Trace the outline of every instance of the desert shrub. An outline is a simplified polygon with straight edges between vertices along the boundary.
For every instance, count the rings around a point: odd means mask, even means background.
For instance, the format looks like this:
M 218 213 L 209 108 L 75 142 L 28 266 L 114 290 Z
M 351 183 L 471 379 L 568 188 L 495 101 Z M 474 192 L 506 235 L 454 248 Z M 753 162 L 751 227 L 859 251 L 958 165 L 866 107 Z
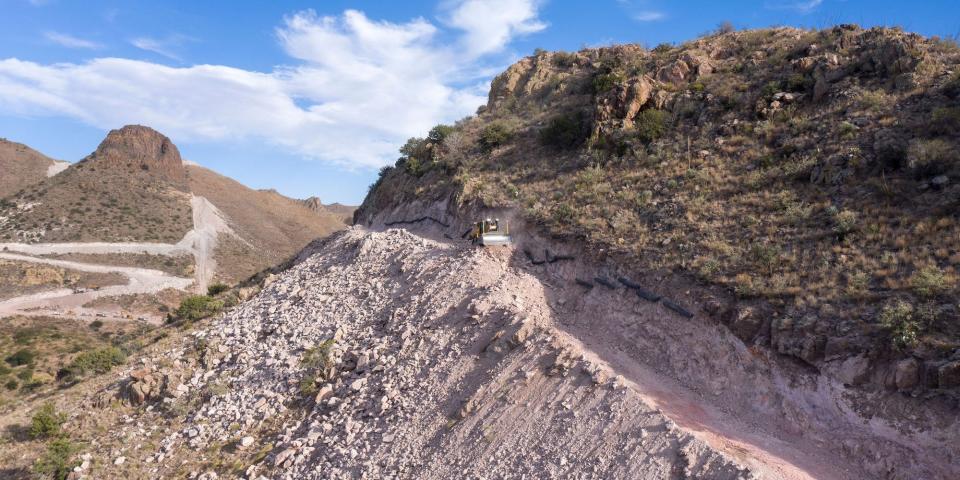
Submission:
M 960 132 L 960 107 L 941 107 L 934 110 L 931 115 L 931 123 L 930 128 L 933 133 L 944 134 L 954 134 Z
M 223 302 L 206 295 L 194 295 L 186 298 L 182 301 L 175 313 L 179 319 L 188 320 L 198 320 L 215 314 L 223 308 Z
M 943 90 L 944 94 L 951 98 L 955 98 L 960 97 L 960 72 L 956 72 L 950 80 L 944 85 Z
M 19 383 L 14 379 L 9 379 L 4 385 L 6 389 L 11 391 L 15 390 L 19 387 Z
M 542 144 L 561 149 L 568 149 L 580 146 L 589 136 L 591 132 L 591 126 L 587 115 L 582 111 L 578 111 L 570 113 L 558 115 L 552 118 L 544 129 L 540 133 L 540 139 Z
M 104 347 L 99 349 L 84 352 L 78 355 L 64 368 L 59 371 L 57 376 L 62 380 L 69 381 L 90 373 L 102 374 L 108 372 L 115 366 L 121 365 L 125 363 L 126 357 L 122 351 L 115 347 Z
M 615 72 L 609 72 L 607 73 L 599 73 L 593 77 L 592 84 L 592 90 L 594 94 L 602 94 L 612 89 L 616 85 L 626 80 L 622 74 Z
M 780 250 L 775 245 L 765 244 L 753 244 L 748 253 L 749 258 L 757 268 L 766 273 L 771 273 L 780 262 Z
M 96 330 L 100 329 L 104 324 L 104 322 L 100 320 L 94 320 L 89 324 L 89 328 Z
M 912 275 L 910 279 L 911 289 L 920 297 L 928 298 L 943 294 L 950 289 L 950 281 L 944 272 L 935 266 L 929 266 L 919 270 Z
M 31 350 L 23 348 L 18 350 L 14 353 L 8 356 L 5 360 L 10 366 L 14 367 L 32 364 L 36 358 L 36 353 Z
M 33 370 L 29 368 L 25 368 L 27 369 L 23 369 L 16 374 L 17 378 L 25 382 L 29 382 L 33 377 Z
M 848 276 L 847 281 L 846 293 L 851 296 L 856 297 L 864 294 L 869 287 L 870 277 L 866 272 L 854 272 Z
M 37 439 L 54 437 L 59 435 L 63 424 L 67 418 L 65 414 L 57 411 L 53 403 L 47 402 L 40 407 L 34 414 L 31 419 L 31 424 L 29 428 L 29 433 L 31 437 Z
M 663 54 L 669 52 L 673 49 L 673 45 L 672 45 L 668 43 L 659 43 L 652 51 L 653 53 L 658 54 Z
M 226 291 L 231 287 L 223 283 L 218 282 L 208 286 L 207 292 L 208 296 L 215 296 Z
M 947 171 L 949 167 L 960 163 L 960 156 L 955 148 L 948 142 L 942 139 L 922 140 L 918 139 L 910 143 L 907 154 L 907 166 L 919 178 L 941 174 Z
M 552 59 L 552 63 L 556 66 L 562 68 L 568 68 L 574 65 L 578 56 L 574 53 L 572 53 L 561 51 L 554 53 Z
M 13 371 L 8 365 L 1 363 L 0 364 L 0 376 L 6 375 L 12 372 Z
M 636 117 L 635 124 L 638 138 L 646 144 L 661 137 L 667 132 L 669 119 L 667 113 L 661 110 L 653 109 L 642 110 Z
M 513 135 L 513 130 L 506 122 L 500 121 L 494 121 L 485 126 L 480 133 L 479 142 L 481 148 L 485 151 L 489 151 L 508 142 Z
M 922 327 L 921 323 L 915 310 L 913 305 L 902 300 L 897 300 L 886 305 L 883 309 L 880 315 L 881 325 L 890 332 L 891 340 L 894 347 L 900 349 L 915 346 L 918 342 Z
M 857 227 L 858 219 L 856 212 L 846 209 L 838 211 L 834 210 L 831 210 L 833 225 L 833 231 L 841 238 L 855 231 Z
M 79 447 L 66 438 L 58 438 L 48 444 L 46 452 L 40 457 L 36 461 L 33 466 L 34 473 L 47 478 L 52 478 L 58 480 L 66 479 L 74 467 L 77 462 L 74 459 L 74 455 L 79 451 Z
M 774 95 L 782 90 L 782 82 L 778 80 L 768 81 L 762 88 L 761 91 L 761 96 L 767 99 L 771 99 Z
M 724 21 L 719 23 L 715 32 L 717 34 L 725 34 L 734 32 L 735 28 L 733 24 L 729 21 Z
M 307 370 L 299 383 L 299 390 L 301 394 L 305 396 L 313 394 L 317 391 L 318 381 L 328 381 L 333 377 L 334 373 L 335 362 L 333 356 L 333 348 L 335 344 L 335 340 L 331 338 L 322 342 L 317 346 L 306 350 L 301 360 L 301 365 Z
M 793 92 L 806 92 L 812 89 L 815 82 L 812 77 L 811 77 L 799 73 L 789 76 L 786 82 L 786 89 Z

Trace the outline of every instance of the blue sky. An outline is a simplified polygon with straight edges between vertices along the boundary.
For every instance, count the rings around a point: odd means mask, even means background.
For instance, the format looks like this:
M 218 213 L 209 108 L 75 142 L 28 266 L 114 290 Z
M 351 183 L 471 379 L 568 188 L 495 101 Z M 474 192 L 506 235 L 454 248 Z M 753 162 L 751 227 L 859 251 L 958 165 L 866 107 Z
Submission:
M 380 166 L 394 162 L 397 148 L 407 137 L 424 134 L 431 125 L 463 118 L 484 102 L 489 79 L 510 63 L 537 48 L 570 50 L 613 43 L 655 44 L 688 40 L 727 20 L 740 29 L 782 25 L 821 27 L 839 23 L 898 26 L 927 35 L 955 36 L 960 32 L 959 1 L 807 0 L 678 1 L 634 0 L 451 0 L 390 2 L 206 0 L 202 1 L 0 0 L 0 136 L 27 144 L 55 158 L 76 161 L 92 151 L 108 130 L 133 122 L 152 126 L 174 139 L 184 157 L 225 174 L 255 188 L 274 188 L 293 197 L 319 196 L 326 202 L 360 203 Z

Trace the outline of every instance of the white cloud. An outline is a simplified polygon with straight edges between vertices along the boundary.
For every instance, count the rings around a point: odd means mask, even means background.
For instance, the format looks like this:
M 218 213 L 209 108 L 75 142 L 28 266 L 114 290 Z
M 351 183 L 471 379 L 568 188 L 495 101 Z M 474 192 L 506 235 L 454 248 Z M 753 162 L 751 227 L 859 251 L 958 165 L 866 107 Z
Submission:
M 823 0 L 804 0 L 802 1 L 783 2 L 775 3 L 768 3 L 766 6 L 771 9 L 784 9 L 795 10 L 801 13 L 808 13 L 820 6 L 823 2 Z
M 647 22 L 661 20 L 665 18 L 665 14 L 661 12 L 657 11 L 642 11 L 633 15 L 633 18 L 638 21 Z
M 83 49 L 95 49 L 102 48 L 101 44 L 66 34 L 53 31 L 48 31 L 44 33 L 44 37 L 49 41 L 68 48 Z
M 433 124 L 451 121 L 470 114 L 483 103 L 491 65 L 502 67 L 503 56 L 489 56 L 506 48 L 512 37 L 544 28 L 536 19 L 536 3 L 526 2 L 527 8 L 512 8 L 513 15 L 499 15 L 484 22 L 466 22 L 463 9 L 477 8 L 475 0 L 469 0 L 449 7 L 450 25 L 461 31 L 453 43 L 442 37 L 440 28 L 421 17 L 402 23 L 375 21 L 352 9 L 339 16 L 319 16 L 310 11 L 290 15 L 276 31 L 281 47 L 296 62 L 264 73 L 217 65 L 174 67 L 130 59 L 102 58 L 82 64 L 42 64 L 16 59 L 0 60 L 0 110 L 14 114 L 67 116 L 107 130 L 131 123 L 148 124 L 176 140 L 229 141 L 240 139 L 270 142 L 295 153 L 350 167 L 378 167 L 396 159 L 398 147 L 410 136 L 424 135 Z M 478 31 L 492 32 L 496 39 L 478 40 Z
M 449 25 L 464 31 L 466 35 L 460 40 L 469 55 L 480 55 L 501 51 L 514 36 L 538 32 L 546 28 L 546 24 L 536 17 L 540 2 L 536 0 L 465 0 L 448 6 L 449 10 L 446 16 L 446 21 Z

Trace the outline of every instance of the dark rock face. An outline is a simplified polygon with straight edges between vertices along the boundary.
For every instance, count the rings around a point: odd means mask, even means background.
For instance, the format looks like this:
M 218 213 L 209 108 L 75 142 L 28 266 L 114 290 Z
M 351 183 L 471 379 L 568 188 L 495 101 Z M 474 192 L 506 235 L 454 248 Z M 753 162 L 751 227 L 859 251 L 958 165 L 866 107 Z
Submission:
M 129 125 L 117 130 L 112 130 L 98 147 L 96 151 L 87 158 L 85 162 L 107 168 L 124 168 L 149 172 L 177 182 L 186 181 L 186 172 L 179 151 L 169 138 L 148 127 L 137 125 Z

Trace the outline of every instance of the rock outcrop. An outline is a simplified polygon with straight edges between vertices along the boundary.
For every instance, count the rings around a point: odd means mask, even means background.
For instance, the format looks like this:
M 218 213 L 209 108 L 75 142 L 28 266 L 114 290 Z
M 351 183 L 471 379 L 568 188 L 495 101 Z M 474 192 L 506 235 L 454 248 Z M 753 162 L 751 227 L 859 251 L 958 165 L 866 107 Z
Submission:
M 146 126 L 130 125 L 111 131 L 94 152 L 84 160 L 87 164 L 107 168 L 123 168 L 148 172 L 178 183 L 186 182 L 186 171 L 178 149 L 168 137 Z

